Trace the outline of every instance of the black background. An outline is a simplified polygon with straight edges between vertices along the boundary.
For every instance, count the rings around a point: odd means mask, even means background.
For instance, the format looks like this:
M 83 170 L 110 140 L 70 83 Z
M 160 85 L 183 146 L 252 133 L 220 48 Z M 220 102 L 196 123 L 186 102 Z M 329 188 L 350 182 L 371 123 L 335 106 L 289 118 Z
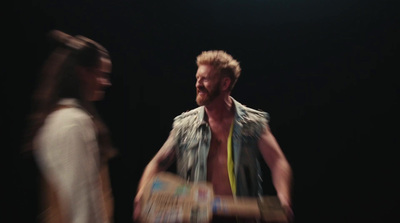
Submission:
M 398 61 L 400 36 L 398 11 L 394 1 L 351 0 L 343 1 L 290 0 L 204 1 L 143 1 L 123 0 L 79 1 L 43 0 L 39 1 L 14 1 L 11 7 L 2 7 L 7 15 L 2 33 L 5 61 L 1 84 L 3 101 L 1 122 L 4 133 L 3 163 L 13 163 L 4 165 L 3 187 L 5 211 L 1 218 L 9 219 L 1 222 L 35 222 L 37 195 L 36 169 L 31 161 L 20 154 L 22 136 L 38 71 L 48 53 L 48 46 L 45 35 L 50 29 L 59 29 L 67 33 L 84 35 L 101 43 L 109 50 L 113 61 L 112 87 L 108 89 L 104 100 L 96 104 L 101 114 L 111 131 L 113 140 L 121 154 L 110 162 L 112 184 L 115 198 L 115 223 L 131 222 L 133 200 L 137 184 L 144 167 L 166 139 L 174 116 L 195 107 L 195 57 L 204 50 L 223 49 L 238 59 L 242 67 L 242 74 L 232 94 L 234 98 L 251 107 L 268 111 L 271 116 L 271 128 L 293 168 L 295 177 L 294 194 L 294 206 L 297 222 L 393 222 L 399 207 L 398 160 L 395 153 L 399 148 L 398 126 L 399 84 L 399 65 Z

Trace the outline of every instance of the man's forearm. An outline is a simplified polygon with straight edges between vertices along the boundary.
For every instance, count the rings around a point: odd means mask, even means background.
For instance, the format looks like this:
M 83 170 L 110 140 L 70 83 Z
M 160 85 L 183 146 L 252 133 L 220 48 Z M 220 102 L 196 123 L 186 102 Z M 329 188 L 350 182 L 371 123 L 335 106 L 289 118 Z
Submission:
M 140 196 L 142 193 L 144 186 L 159 172 L 163 170 L 161 169 L 160 169 L 158 165 L 152 162 L 146 166 L 146 167 L 139 182 L 137 190 L 137 194 Z
M 292 189 L 293 177 L 291 167 L 285 162 L 281 162 L 277 164 L 277 165 L 272 171 L 272 176 L 274 185 L 277 192 L 277 194 L 281 201 L 282 202 L 288 205 L 291 205 L 292 195 Z

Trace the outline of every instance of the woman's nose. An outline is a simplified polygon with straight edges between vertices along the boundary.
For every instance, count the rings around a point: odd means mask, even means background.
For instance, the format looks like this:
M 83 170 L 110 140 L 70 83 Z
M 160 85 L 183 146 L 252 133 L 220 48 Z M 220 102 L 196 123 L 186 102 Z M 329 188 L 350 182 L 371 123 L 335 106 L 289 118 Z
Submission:
M 99 81 L 102 86 L 107 87 L 112 85 L 110 80 L 107 78 L 99 78 Z

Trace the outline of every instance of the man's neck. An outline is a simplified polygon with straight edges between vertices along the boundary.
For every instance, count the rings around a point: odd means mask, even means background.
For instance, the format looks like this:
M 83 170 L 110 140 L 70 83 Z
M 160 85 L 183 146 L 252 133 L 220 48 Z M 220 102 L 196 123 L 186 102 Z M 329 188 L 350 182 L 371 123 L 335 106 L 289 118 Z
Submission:
M 209 119 L 216 121 L 221 121 L 229 117 L 229 118 L 234 114 L 234 110 L 233 101 L 229 94 L 225 94 L 227 95 L 221 95 L 221 96 L 214 99 L 214 101 L 209 104 L 210 105 L 205 106 L 205 111 Z

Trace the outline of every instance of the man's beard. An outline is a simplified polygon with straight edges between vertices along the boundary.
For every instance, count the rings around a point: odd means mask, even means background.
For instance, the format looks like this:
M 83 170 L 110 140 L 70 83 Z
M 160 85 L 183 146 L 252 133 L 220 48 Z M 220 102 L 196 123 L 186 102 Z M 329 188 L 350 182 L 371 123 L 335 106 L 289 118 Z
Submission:
M 197 92 L 196 101 L 199 106 L 205 105 L 205 106 L 209 104 L 216 98 L 221 94 L 221 91 L 219 87 L 219 83 L 218 83 L 209 91 L 205 88 L 201 88 L 201 89 L 205 94 L 202 96 L 198 95 L 200 94 L 198 93 Z

